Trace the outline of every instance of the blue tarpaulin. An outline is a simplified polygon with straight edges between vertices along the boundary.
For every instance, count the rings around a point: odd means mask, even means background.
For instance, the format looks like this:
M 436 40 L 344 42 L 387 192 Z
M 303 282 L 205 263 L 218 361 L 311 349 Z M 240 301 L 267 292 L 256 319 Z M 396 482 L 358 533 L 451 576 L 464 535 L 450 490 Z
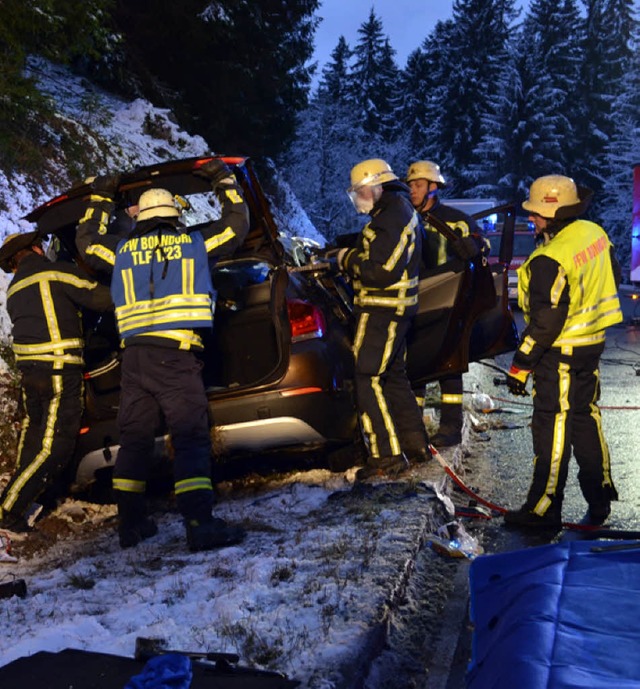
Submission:
M 474 626 L 472 656 L 467 675 L 466 689 L 640 689 L 640 541 L 573 541 L 501 554 L 477 557 L 470 567 L 471 619 Z

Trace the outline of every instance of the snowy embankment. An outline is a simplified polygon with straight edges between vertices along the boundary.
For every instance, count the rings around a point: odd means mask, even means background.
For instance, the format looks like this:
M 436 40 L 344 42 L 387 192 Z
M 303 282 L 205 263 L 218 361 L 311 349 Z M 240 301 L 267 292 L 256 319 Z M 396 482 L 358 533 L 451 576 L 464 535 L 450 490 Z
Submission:
M 249 488 L 229 490 L 216 509 L 217 515 L 246 526 L 249 534 L 243 544 L 213 552 L 192 554 L 186 548 L 183 526 L 177 513 L 159 515 L 160 534 L 136 548 L 121 552 L 114 534 L 113 507 L 69 503 L 58 510 L 57 518 L 102 522 L 102 527 L 64 539 L 46 548 L 46 533 L 38 534 L 43 550 L 0 569 L 0 573 L 26 579 L 27 598 L 4 600 L 0 609 L 0 665 L 41 650 L 82 649 L 133 657 L 136 637 L 161 637 L 175 650 L 237 652 L 243 665 L 275 669 L 303 682 L 303 687 L 350 687 L 380 652 L 395 608 L 405 595 L 417 552 L 424 547 L 428 535 L 453 517 L 443 472 L 433 463 L 416 469 L 401 481 L 353 486 L 353 469 L 342 476 L 318 470 L 294 474 Z M 433 579 L 447 559 L 433 552 Z M 26 542 L 14 542 L 13 551 L 18 555 Z

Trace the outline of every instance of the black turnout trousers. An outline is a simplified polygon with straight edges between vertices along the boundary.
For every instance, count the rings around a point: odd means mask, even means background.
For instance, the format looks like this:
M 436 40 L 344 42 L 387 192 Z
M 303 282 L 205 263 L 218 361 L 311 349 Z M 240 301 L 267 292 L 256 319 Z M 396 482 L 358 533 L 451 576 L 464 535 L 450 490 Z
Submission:
M 42 493 L 64 470 L 72 459 L 80 425 L 83 407 L 83 381 L 81 368 L 77 366 L 67 366 L 61 369 L 54 369 L 52 365 L 42 362 L 25 362 L 20 365 L 23 401 L 25 411 L 18 454 L 17 467 L 1 498 L 2 511 L 18 518 L 23 515 Z
M 155 434 L 160 413 L 164 416 L 171 438 L 174 454 L 174 479 L 178 509 L 185 518 L 204 520 L 210 517 L 214 500 L 211 482 L 211 443 L 207 400 L 201 373 L 202 364 L 193 352 L 151 345 L 135 345 L 124 349 L 122 364 L 122 386 L 118 421 L 121 443 L 114 470 L 114 489 L 143 492 L 153 454 Z
M 354 344 L 356 394 L 362 429 L 372 459 L 398 455 L 425 448 L 427 444 L 427 437 L 420 409 L 407 377 L 406 368 L 406 338 L 413 316 L 397 316 L 394 311 L 358 311 Z
M 534 369 L 534 408 L 532 420 L 532 434 L 534 454 L 534 474 L 525 507 L 541 516 L 553 509 L 560 516 L 570 457 L 573 450 L 579 469 L 578 477 L 580 488 L 591 510 L 600 511 L 607 508 L 611 500 L 617 500 L 617 493 L 612 480 L 609 451 L 603 435 L 601 416 L 597 403 L 600 396 L 599 361 L 605 343 L 583 347 L 552 348 L 546 351 Z

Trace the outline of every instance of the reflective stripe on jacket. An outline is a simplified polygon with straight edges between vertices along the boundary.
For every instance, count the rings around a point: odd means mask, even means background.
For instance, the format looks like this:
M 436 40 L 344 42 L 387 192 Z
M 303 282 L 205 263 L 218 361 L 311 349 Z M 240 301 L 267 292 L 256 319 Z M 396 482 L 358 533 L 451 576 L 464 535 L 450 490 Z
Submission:
M 197 328 L 211 328 L 213 323 L 211 306 L 213 290 L 204 238 L 199 232 L 188 233 L 169 224 L 160 224 L 149 233 L 128 238 L 118 243 L 111 287 L 120 336 L 124 339 L 140 336 L 153 336 L 165 339 L 182 349 L 201 348 L 201 338 L 192 331 Z
M 610 255 L 611 243 L 603 229 L 596 224 L 586 220 L 577 220 L 568 225 L 545 245 L 538 247 L 518 271 L 518 301 L 527 322 L 529 321 L 529 286 L 531 278 L 530 264 L 536 257 L 545 256 L 557 262 L 561 268 L 550 296 L 552 308 L 557 303 L 566 285 L 569 286 L 570 303 L 567 316 L 562 329 L 552 346 L 586 346 L 603 341 L 605 328 L 620 322 L 623 318 L 618 297 Z
M 422 252 L 423 262 L 427 269 L 432 269 L 445 263 L 453 257 L 449 250 L 449 241 L 426 221 L 426 214 L 421 216 L 425 233 Z M 438 199 L 437 203 L 428 212 L 448 225 L 455 234 L 462 238 L 468 237 L 475 226 L 473 219 L 464 212 L 443 203 Z
M 12 322 L 13 350 L 18 364 L 25 361 L 39 361 L 52 365 L 55 370 L 69 365 L 78 366 L 83 365 L 83 336 L 80 306 L 101 312 L 112 306 L 108 288 L 91 280 L 74 264 L 59 261 L 53 262 L 33 252 L 21 260 L 7 293 L 7 310 Z
M 404 185 L 394 182 L 383 185 L 383 194 L 371 212 L 371 220 L 360 233 L 357 246 L 346 253 L 343 264 L 352 278 L 355 293 L 354 302 L 357 306 L 367 309 L 394 309 L 397 315 L 412 314 L 416 310 L 418 299 L 418 272 L 420 260 L 421 244 L 419 218 L 404 190 Z

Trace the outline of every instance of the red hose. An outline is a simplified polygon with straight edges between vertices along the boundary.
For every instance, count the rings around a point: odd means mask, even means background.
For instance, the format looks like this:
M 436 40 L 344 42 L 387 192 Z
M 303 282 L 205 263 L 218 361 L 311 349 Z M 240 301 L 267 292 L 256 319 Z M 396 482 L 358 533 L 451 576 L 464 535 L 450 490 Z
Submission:
M 509 510 L 483 498 L 476 493 L 469 487 L 464 482 L 455 472 L 434 446 L 430 444 L 428 447 L 430 452 L 447 474 L 461 490 L 478 503 L 483 505 L 501 516 Z M 600 526 L 567 522 L 562 522 L 562 527 L 566 529 L 585 531 L 592 531 L 601 530 L 605 527 Z

